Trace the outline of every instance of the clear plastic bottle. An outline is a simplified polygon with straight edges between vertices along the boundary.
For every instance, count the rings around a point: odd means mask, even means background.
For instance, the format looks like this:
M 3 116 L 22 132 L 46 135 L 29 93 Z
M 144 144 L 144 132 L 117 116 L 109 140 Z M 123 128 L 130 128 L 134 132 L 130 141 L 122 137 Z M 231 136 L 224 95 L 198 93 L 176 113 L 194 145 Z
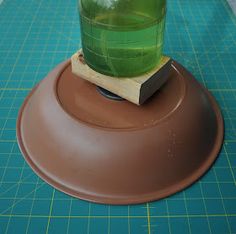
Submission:
M 162 54 L 166 7 L 166 0 L 79 0 L 79 7 L 81 27 L 82 46 L 85 60 L 90 67 L 100 73 L 112 76 L 121 77 L 130 77 L 139 75 L 148 71 L 155 67 L 159 63 Z

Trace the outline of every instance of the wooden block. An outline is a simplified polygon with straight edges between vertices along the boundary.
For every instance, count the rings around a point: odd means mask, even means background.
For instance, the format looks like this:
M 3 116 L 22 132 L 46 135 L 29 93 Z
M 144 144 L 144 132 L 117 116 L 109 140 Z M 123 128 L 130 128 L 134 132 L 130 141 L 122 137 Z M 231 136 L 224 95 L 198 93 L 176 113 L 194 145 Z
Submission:
M 72 66 L 72 72 L 76 75 L 109 91 L 127 100 L 138 105 L 142 104 L 149 98 L 165 83 L 168 78 L 169 73 L 171 66 L 172 61 L 170 57 L 163 56 L 160 64 L 156 68 L 149 72 L 137 77 L 129 78 L 120 78 L 108 76 L 99 73 L 90 68 L 85 62 L 83 58 L 82 51 L 80 50 L 72 56 L 71 60 Z

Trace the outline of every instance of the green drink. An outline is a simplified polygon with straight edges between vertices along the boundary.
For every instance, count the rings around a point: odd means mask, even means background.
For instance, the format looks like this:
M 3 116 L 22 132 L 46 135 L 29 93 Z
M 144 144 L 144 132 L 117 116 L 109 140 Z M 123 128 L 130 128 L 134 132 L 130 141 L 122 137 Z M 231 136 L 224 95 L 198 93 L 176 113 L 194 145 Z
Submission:
M 165 0 L 158 1 L 146 0 L 147 1 L 133 0 L 129 1 L 125 0 L 80 0 L 80 7 L 81 31 L 83 52 L 86 61 L 89 66 L 96 71 L 107 75 L 119 77 L 130 77 L 142 74 L 154 68 L 159 62 L 162 54 L 165 19 L 166 4 Z

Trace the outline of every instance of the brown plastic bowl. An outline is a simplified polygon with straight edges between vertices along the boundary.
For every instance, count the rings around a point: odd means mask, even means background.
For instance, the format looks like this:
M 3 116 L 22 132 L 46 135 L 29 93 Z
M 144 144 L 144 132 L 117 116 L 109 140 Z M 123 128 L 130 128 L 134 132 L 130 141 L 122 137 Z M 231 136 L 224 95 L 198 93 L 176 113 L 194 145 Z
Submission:
M 25 158 L 36 173 L 51 185 L 66 193 L 79 198 L 99 203 L 120 204 L 129 204 L 146 202 L 163 198 L 183 189 L 195 181 L 207 171 L 216 158 L 221 146 L 223 138 L 223 120 L 219 109 L 215 101 L 208 91 L 204 88 L 178 63 L 173 62 L 168 82 L 148 101 L 143 105 L 139 107 L 127 101 L 115 101 L 106 98 L 99 93 L 94 85 L 75 76 L 71 72 L 71 62 L 67 61 L 61 64 L 44 79 L 30 94 L 20 110 L 17 127 L 18 142 Z

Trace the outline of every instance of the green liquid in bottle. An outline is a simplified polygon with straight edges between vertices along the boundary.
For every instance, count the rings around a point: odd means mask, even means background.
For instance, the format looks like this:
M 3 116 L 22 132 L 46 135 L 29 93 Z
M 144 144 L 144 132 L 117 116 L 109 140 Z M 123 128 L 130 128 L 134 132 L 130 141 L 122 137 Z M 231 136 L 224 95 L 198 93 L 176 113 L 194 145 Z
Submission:
M 147 15 L 134 12 L 127 14 L 119 12 L 119 14 L 112 12 L 104 12 L 93 17 L 89 18 L 81 14 L 81 24 L 82 44 L 84 56 L 87 63 L 90 67 L 98 72 L 111 76 L 122 77 L 130 77 L 139 75 L 148 71 L 157 66 L 162 56 L 163 40 L 165 17 L 165 8 L 161 10 L 164 11 L 162 17 L 156 18 Z

